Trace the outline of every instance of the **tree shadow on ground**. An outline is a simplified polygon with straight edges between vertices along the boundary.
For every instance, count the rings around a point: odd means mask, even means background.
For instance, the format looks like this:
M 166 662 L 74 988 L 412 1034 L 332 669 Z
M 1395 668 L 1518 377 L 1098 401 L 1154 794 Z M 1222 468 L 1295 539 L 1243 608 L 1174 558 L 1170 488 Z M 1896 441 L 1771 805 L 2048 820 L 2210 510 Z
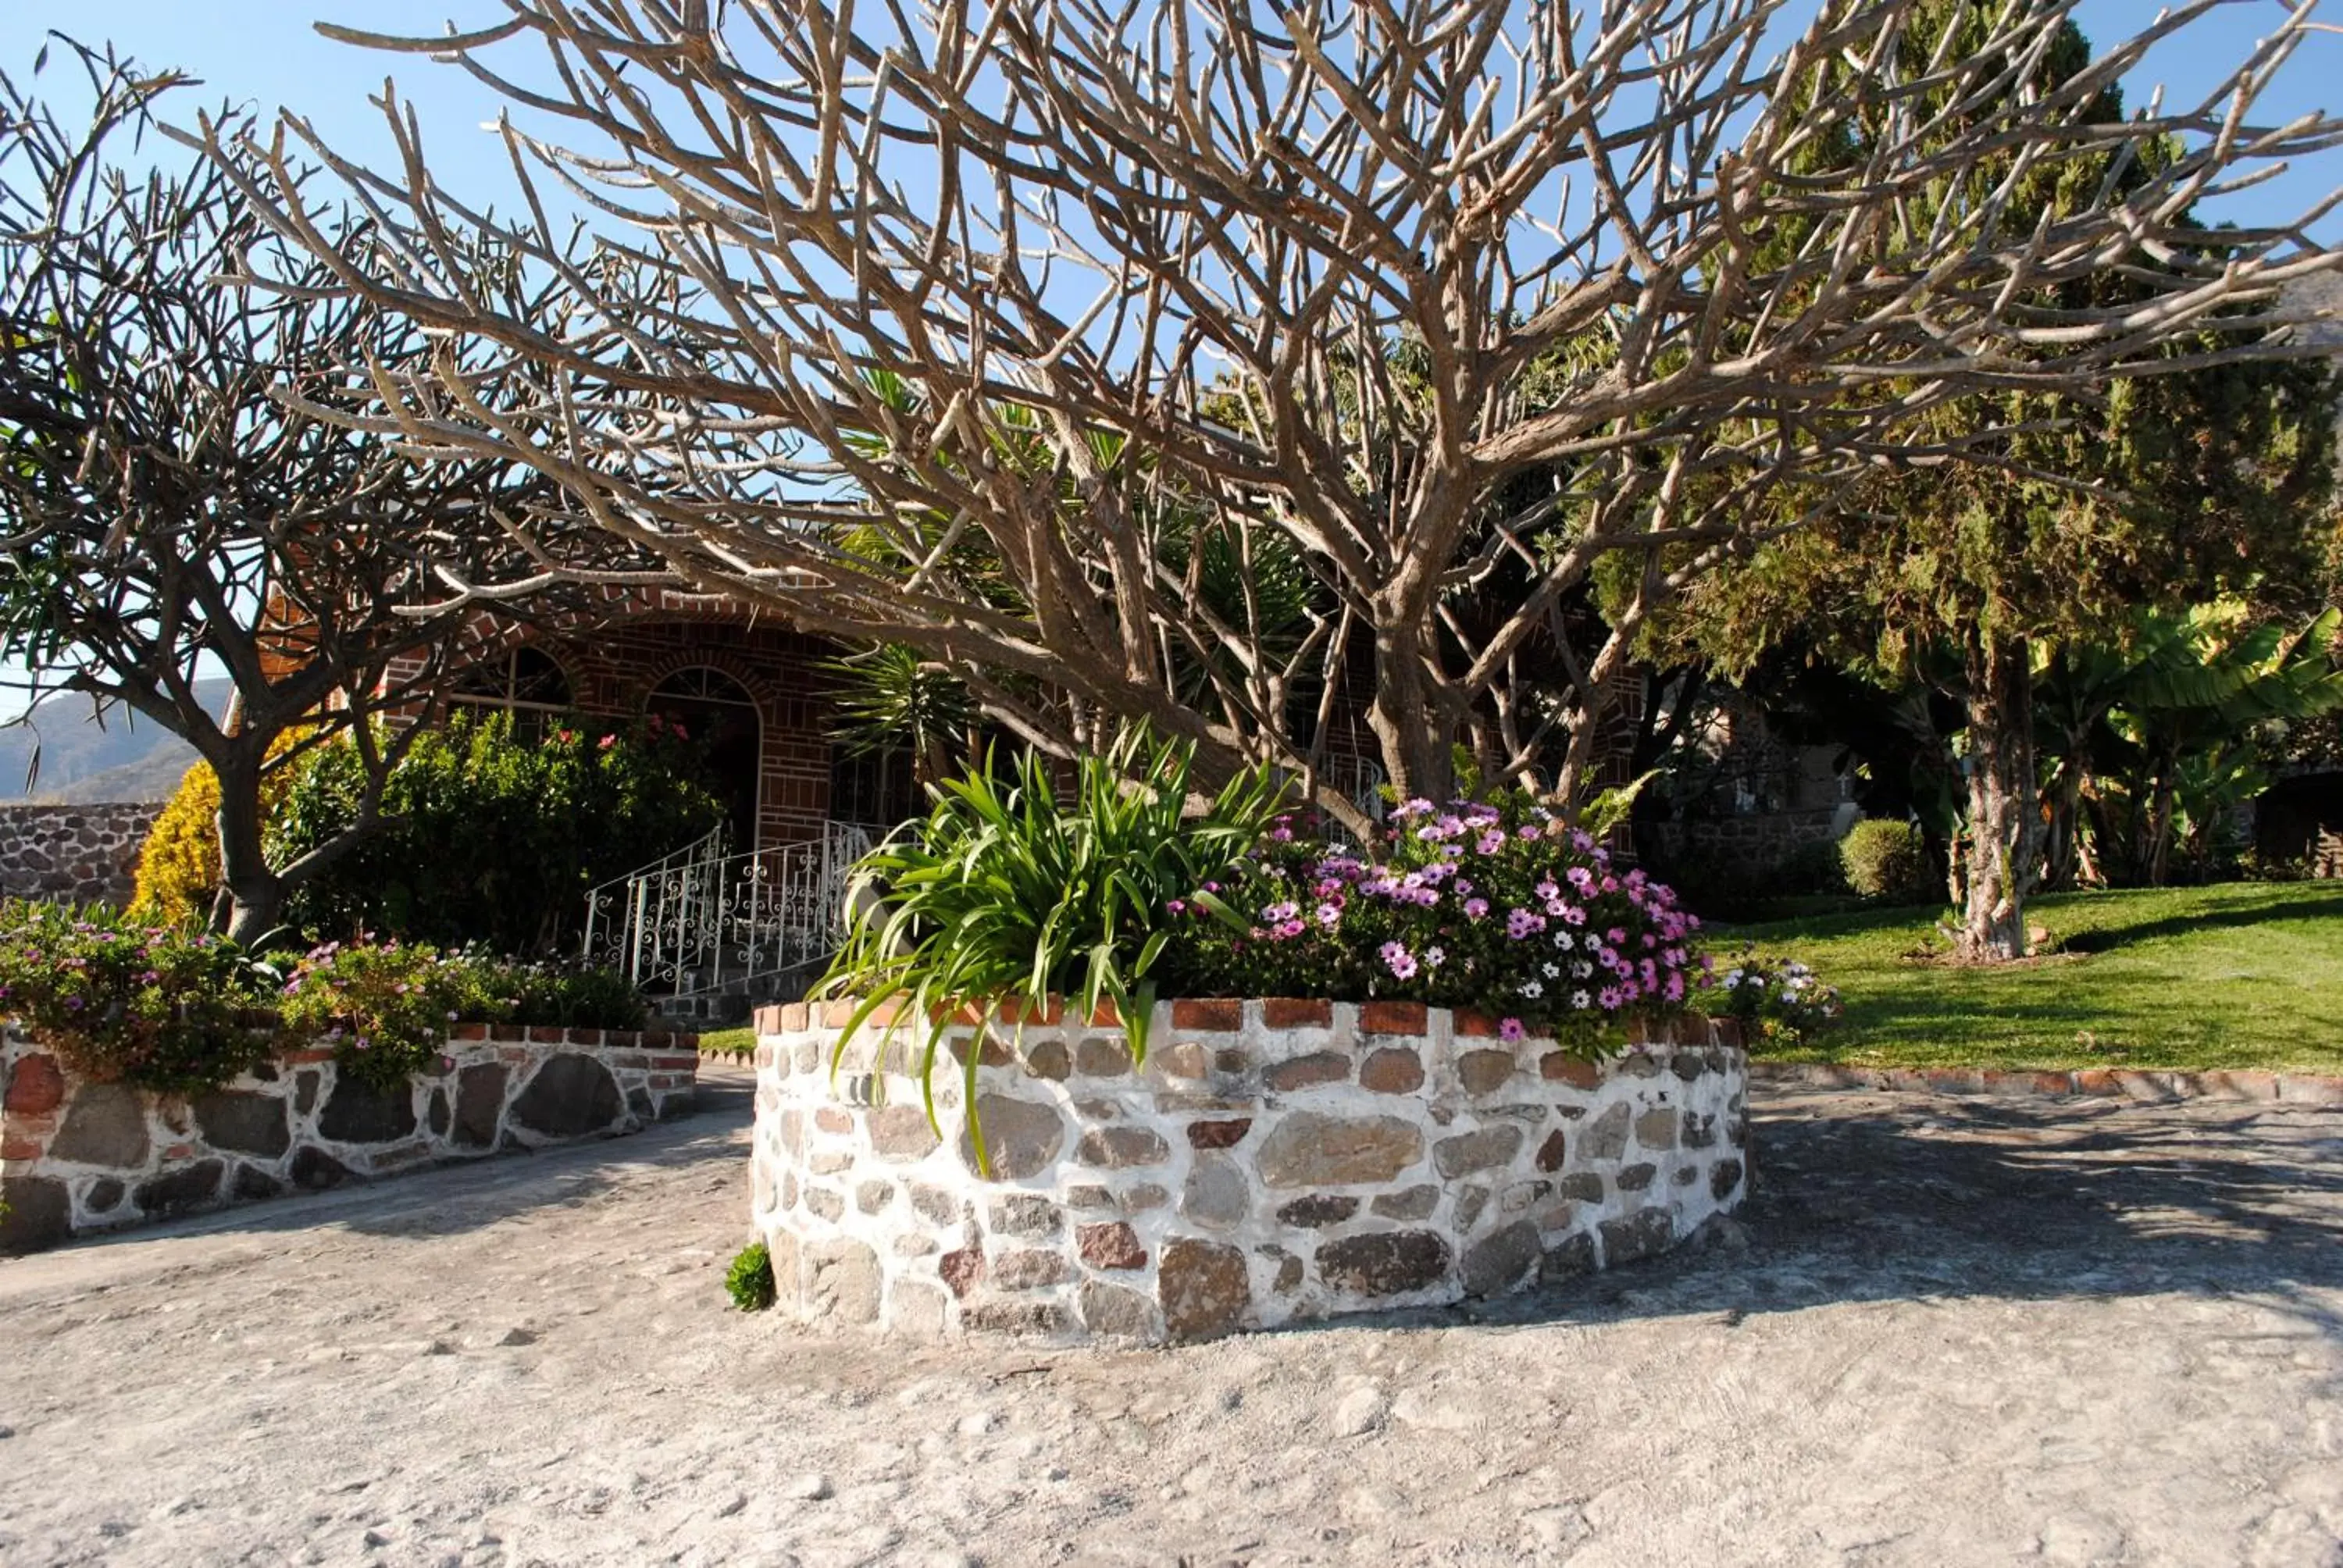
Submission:
M 2057 951 L 2075 954 L 2099 954 L 2161 938 L 2192 935 L 2209 929 L 2256 926 L 2284 920 L 2320 920 L 2343 925 L 2343 900 L 2299 898 L 2281 902 L 2193 912 L 2131 924 L 2082 930 L 2057 941 Z
M 2331 1336 L 2343 1337 L 2343 1116 L 2316 1111 L 2198 1101 L 2172 1107 L 2068 1101 L 2048 1106 L 1916 1095 L 1795 1096 L 1757 1107 L 1756 1182 L 1725 1241 L 1463 1310 L 1487 1322 L 1579 1321 L 1713 1312 L 1738 1317 L 1835 1303 L 1985 1297 L 2023 1301 L 2170 1293 L 2249 1296 L 2279 1307 Z

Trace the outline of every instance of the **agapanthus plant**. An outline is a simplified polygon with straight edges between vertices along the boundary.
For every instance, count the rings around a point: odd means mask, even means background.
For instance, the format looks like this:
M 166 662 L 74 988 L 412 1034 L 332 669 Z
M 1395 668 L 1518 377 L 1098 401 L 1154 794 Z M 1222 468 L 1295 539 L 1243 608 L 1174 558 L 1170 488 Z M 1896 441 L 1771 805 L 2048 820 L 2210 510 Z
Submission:
M 1546 1034 L 1586 1050 L 1599 1049 L 1608 1025 L 1629 1015 L 1661 1016 L 1687 1007 L 1713 967 L 1698 948 L 1699 918 L 1682 909 L 1674 891 L 1639 869 L 1615 868 L 1606 849 L 1535 804 L 1455 802 L 1443 809 L 1415 799 L 1393 808 L 1378 862 L 1312 840 L 1305 823 L 1283 822 L 1236 869 L 1172 907 L 1177 932 L 1164 957 L 1168 981 L 1191 994 L 1401 998 L 1485 1012 L 1506 1038 Z M 1208 900 L 1248 914 L 1252 924 L 1236 930 L 1196 909 Z

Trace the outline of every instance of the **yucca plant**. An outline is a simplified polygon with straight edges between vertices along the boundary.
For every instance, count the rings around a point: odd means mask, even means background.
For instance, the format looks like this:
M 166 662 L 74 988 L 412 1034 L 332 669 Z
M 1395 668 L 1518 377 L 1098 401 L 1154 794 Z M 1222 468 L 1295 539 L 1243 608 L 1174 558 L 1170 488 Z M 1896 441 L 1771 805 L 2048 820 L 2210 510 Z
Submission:
M 901 1039 L 913 1055 L 930 1120 L 940 1134 L 932 1090 L 936 1059 L 950 1023 L 971 1009 L 980 1032 L 1004 1004 L 1022 1019 L 1059 994 L 1088 1018 L 1105 1001 L 1115 1006 L 1135 1060 L 1143 1062 L 1155 989 L 1152 971 L 1168 939 L 1172 900 L 1188 900 L 1234 923 L 1237 920 L 1203 887 L 1260 841 L 1278 813 L 1285 789 L 1263 767 L 1247 770 L 1221 789 L 1200 815 L 1188 813 L 1193 749 L 1127 729 L 1107 751 L 1075 763 L 1071 799 L 1061 802 L 1047 759 L 1023 753 L 1003 781 L 989 752 L 980 770 L 933 788 L 930 816 L 899 830 L 856 868 L 848 905 L 863 910 L 812 995 L 858 998 L 832 1059 L 834 1071 L 857 1031 L 891 1003 L 879 1051 Z M 970 1138 L 981 1171 L 990 1171 L 974 1107 L 979 1050 L 971 1045 L 963 1066 Z

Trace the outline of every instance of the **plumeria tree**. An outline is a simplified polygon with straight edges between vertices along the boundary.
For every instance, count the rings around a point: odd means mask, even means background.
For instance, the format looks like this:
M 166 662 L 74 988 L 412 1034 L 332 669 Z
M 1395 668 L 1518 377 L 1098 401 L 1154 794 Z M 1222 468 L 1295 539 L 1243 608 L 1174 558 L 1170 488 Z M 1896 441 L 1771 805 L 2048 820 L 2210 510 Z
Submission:
M 382 106 L 399 154 L 387 171 L 354 165 L 297 116 L 266 138 L 209 124 L 202 138 L 288 243 L 324 262 L 340 293 L 447 337 L 447 352 L 377 377 L 395 396 L 347 422 L 428 453 L 528 464 L 573 490 L 592 523 L 659 558 L 660 577 L 770 607 L 810 632 L 906 647 L 959 677 L 1000 724 L 1066 755 L 1120 714 L 1193 740 L 1208 768 L 1266 759 L 1317 783 L 1321 804 L 1363 823 L 1321 770 L 1352 707 L 1402 793 L 1445 798 L 1457 742 L 1567 802 L 1587 775 L 1601 717 L 1649 617 L 1757 530 L 1795 531 L 1872 472 L 2001 460 L 1999 415 L 1959 426 L 1932 417 L 1986 393 L 2053 393 L 2239 357 L 2308 353 L 2280 291 L 2338 263 L 2292 221 L 2229 232 L 2211 253 L 2185 216 L 2195 203 L 2343 140 L 2334 116 L 2264 116 L 2265 94 L 2321 33 L 2307 5 L 2284 12 L 2207 94 L 2110 120 L 2101 100 L 2157 46 L 2188 47 L 2229 0 L 2187 0 L 2053 81 L 2034 67 L 2069 35 L 2074 0 L 1825 0 L 1796 25 L 1775 0 L 1426 0 L 1262 9 L 1224 0 L 1141 8 L 947 0 L 910 12 L 758 0 L 478 0 L 463 26 L 430 38 L 328 32 L 365 46 L 444 60 L 505 95 L 518 115 L 498 126 L 525 191 L 509 215 L 472 206 L 438 179 L 424 129 L 393 95 Z M 293 174 L 304 156 L 331 165 L 373 220 L 362 239 L 321 222 Z M 1613 605 L 1598 646 L 1574 645 L 1563 618 L 1596 577 Z M 2012 199 L 2018 186 L 2071 176 L 2077 198 L 2051 212 Z M 544 286 L 521 311 L 493 286 L 513 267 Z M 2120 301 L 2072 286 L 2115 271 Z M 1755 505 L 1795 484 L 1789 515 Z M 1816 157 L 1855 136 L 1860 158 Z
M 424 709 L 465 659 L 473 612 L 447 588 L 538 574 L 519 521 L 555 487 L 533 467 L 478 451 L 429 459 L 310 412 L 313 398 L 344 412 L 367 406 L 372 373 L 416 366 L 426 352 L 425 328 L 337 287 L 331 269 L 277 241 L 243 195 L 246 174 L 198 158 L 135 175 L 125 166 L 162 98 L 185 82 L 96 52 L 67 47 L 95 104 L 87 117 L 63 117 L 15 80 L 0 74 L 0 646 L 35 697 L 60 691 L 85 698 L 100 711 L 128 709 L 186 740 L 215 773 L 228 930 L 245 939 L 272 928 L 287 892 L 347 852 L 375 823 L 382 785 L 417 729 L 376 719 Z M 264 846 L 264 780 L 338 737 L 349 739 L 365 781 L 347 829 L 277 862 Z M 235 694 L 226 715 L 206 704 L 197 683 L 224 673 Z M 277 286 L 262 294 L 221 280 L 264 265 Z M 341 244 L 365 246 L 363 221 L 333 228 Z

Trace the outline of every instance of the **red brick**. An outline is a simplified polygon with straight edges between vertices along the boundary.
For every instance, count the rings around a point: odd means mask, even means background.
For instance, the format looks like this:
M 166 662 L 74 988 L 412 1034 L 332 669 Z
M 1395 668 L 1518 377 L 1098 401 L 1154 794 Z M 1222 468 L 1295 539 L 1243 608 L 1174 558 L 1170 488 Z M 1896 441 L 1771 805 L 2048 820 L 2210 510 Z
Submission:
M 752 1033 L 760 1036 L 775 1034 L 782 1030 L 781 1018 L 784 1010 L 783 1004 L 766 1004 L 753 1009 L 751 1019 Z
M 782 1032 L 800 1032 L 809 1028 L 808 1004 L 801 1002 L 793 1002 L 782 1005 L 779 1010 L 780 1022 L 779 1027 Z
M 2280 1095 L 2280 1080 L 2277 1073 L 2258 1070 L 2227 1070 L 2205 1075 L 2207 1079 L 2217 1080 L 2227 1091 L 2236 1098 L 2256 1101 L 2276 1101 Z
M 2081 1094 L 2102 1096 L 2120 1096 L 2123 1091 L 2115 1073 L 2110 1070 L 2080 1070 L 2074 1074 L 2074 1081 L 2077 1091 Z
M 2060 1072 L 2038 1072 L 2032 1075 L 2033 1085 L 2037 1092 L 2054 1095 L 2064 1095 L 2072 1091 L 2073 1086 L 2070 1074 Z
M 1089 1021 L 1090 1027 L 1105 1028 L 1121 1028 L 1123 1021 L 1117 1004 L 1111 997 L 1102 997 L 1092 1010 Z M 1051 1021 L 1055 1022 L 1054 1017 Z
M 1426 1009 L 1423 1003 L 1400 1000 L 1378 1000 L 1366 1002 L 1361 1009 L 1360 1028 L 1368 1032 L 1421 1036 L 1428 1032 Z
M 1272 1029 L 1331 1028 L 1332 1020 L 1332 1006 L 1330 1000 L 1320 999 L 1272 998 L 1262 1001 L 1263 1023 Z
M 1474 1010 L 1457 1010 L 1453 1015 L 1453 1034 L 1459 1037 L 1473 1038 L 1494 1037 L 1498 1032 L 1496 1020 Z
M 332 1060 L 337 1053 L 330 1048 L 307 1048 L 281 1052 L 277 1060 L 283 1063 L 294 1065 L 308 1065 Z
M 840 999 L 823 1003 L 821 1010 L 823 1027 L 841 1028 L 850 1022 L 860 1004 L 851 1000 Z
M 452 1026 L 449 1031 L 450 1038 L 457 1040 L 480 1041 L 489 1039 L 488 1026 L 483 1022 L 460 1022 Z
M 15 1127 L 9 1127 L 5 1133 L 0 1133 L 0 1161 L 31 1161 L 39 1159 L 45 1149 L 44 1141 L 21 1134 Z
M 57 1109 L 65 1098 L 65 1078 L 56 1059 L 42 1052 L 20 1057 L 9 1079 L 5 1098 L 5 1111 L 12 1114 L 38 1114 Z
M 1172 1023 L 1178 1030 L 1235 1032 L 1242 1028 L 1242 1003 L 1233 999 L 1189 999 L 1177 1000 L 1172 1003 Z
M 667 1070 L 696 1070 L 699 1060 L 696 1052 L 688 1054 L 660 1055 L 652 1058 L 651 1065 L 655 1068 Z
M 1709 1026 L 1712 1036 L 1717 1045 L 1736 1049 L 1743 1046 L 1741 1020 L 1727 1017 L 1710 1019 Z

